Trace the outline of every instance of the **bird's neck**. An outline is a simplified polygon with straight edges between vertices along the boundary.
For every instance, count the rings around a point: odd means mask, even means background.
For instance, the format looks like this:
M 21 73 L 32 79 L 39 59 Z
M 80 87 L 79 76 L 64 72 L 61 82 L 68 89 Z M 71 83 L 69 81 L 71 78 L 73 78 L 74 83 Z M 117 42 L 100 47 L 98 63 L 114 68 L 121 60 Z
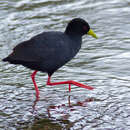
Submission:
M 78 34 L 72 33 L 66 34 L 68 33 L 64 32 L 67 36 L 68 38 L 69 36 L 69 39 L 73 41 L 72 44 L 73 47 L 80 48 L 82 43 L 82 36 Z M 73 46 L 73 44 L 74 44 L 74 45 Z M 76 45 L 75 46 L 75 44 L 76 44 Z
M 74 43 L 73 41 L 71 45 L 75 52 L 76 54 L 78 52 L 81 47 L 82 43 L 82 37 L 78 35 L 77 36 L 73 35 L 75 36 L 70 36 L 70 39 L 74 41 Z
M 71 39 L 77 43 L 82 43 L 82 36 L 81 36 L 77 34 L 70 34 L 68 35 L 70 38 Z

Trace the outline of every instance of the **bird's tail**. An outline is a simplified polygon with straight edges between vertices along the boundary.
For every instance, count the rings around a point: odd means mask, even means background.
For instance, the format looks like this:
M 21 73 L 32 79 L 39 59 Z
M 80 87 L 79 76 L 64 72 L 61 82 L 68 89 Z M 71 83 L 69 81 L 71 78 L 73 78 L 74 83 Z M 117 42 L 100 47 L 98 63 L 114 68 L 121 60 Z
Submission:
M 3 59 L 2 60 L 2 61 L 7 62 L 13 63 L 11 62 L 15 61 L 13 59 L 13 53 L 10 54 L 10 55 Z
M 16 59 L 15 60 L 14 53 L 11 53 L 9 56 L 3 59 L 2 60 L 2 61 L 11 63 L 12 64 L 21 64 L 21 61 Z
M 1 60 L 5 62 L 7 61 L 10 61 L 10 58 L 8 57 L 5 58 Z

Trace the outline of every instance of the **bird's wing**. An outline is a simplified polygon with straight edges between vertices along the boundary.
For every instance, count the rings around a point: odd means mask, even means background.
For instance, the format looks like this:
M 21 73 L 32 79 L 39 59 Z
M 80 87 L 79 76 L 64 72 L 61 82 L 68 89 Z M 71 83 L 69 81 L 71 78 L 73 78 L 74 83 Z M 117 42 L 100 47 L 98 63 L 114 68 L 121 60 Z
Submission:
M 43 34 L 42 36 L 44 37 L 41 39 L 37 37 L 34 37 L 31 39 L 27 41 L 25 41 L 19 44 L 14 48 L 12 53 L 9 56 L 11 59 L 19 61 L 28 62 L 40 62 L 48 59 L 49 58 L 54 56 L 55 52 L 55 48 L 51 47 L 50 42 L 48 42 L 49 40 L 49 38 L 46 39 L 46 37 L 45 39 Z
M 63 63 L 69 60 L 71 58 L 66 55 L 71 52 L 68 51 L 68 47 L 66 47 L 67 43 L 66 45 L 63 39 L 64 38 L 61 38 L 62 35 L 59 36 L 55 35 L 55 33 L 52 35 L 51 35 L 47 33 L 43 33 L 43 34 L 38 35 L 34 37 L 27 41 L 23 42 L 19 44 L 14 48 L 13 53 L 9 56 L 14 60 L 16 60 L 26 62 L 43 62 L 52 63 L 54 59 L 54 62 L 58 60 L 60 61 L 58 62 L 63 62 Z
M 17 45 L 13 50 L 13 51 L 9 56 L 11 59 L 20 61 L 31 62 L 37 62 L 39 59 L 39 57 L 37 57 L 35 47 L 36 46 L 34 42 L 32 41 L 34 40 L 30 40 L 23 42 Z

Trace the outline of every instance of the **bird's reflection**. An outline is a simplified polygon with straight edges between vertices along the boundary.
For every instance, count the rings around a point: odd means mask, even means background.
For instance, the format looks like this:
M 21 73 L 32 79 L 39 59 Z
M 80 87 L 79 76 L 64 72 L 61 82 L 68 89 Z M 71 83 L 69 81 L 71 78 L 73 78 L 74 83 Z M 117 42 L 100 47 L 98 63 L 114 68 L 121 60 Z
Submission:
M 35 99 L 32 106 L 32 112 L 30 113 L 34 114 L 37 113 L 37 109 L 36 106 L 38 102 L 40 99 L 40 97 L 36 95 L 35 98 Z
M 65 110 L 66 106 L 70 111 L 76 111 L 74 110 L 79 109 L 74 106 L 79 106 L 83 107 L 87 106 L 87 103 L 90 102 L 94 101 L 94 98 L 90 98 L 86 99 L 83 101 L 78 101 L 75 103 L 71 103 L 71 96 L 68 96 L 68 103 L 67 104 L 63 104 L 55 106 L 53 105 L 48 107 L 47 112 L 48 112 L 48 116 L 50 119 L 51 115 L 50 112 L 56 110 L 57 109 L 61 109 L 62 107 L 65 111 L 66 109 Z M 65 108 L 64 109 L 64 107 L 65 107 Z M 65 114 L 65 116 L 66 116 L 66 115 Z
M 88 102 L 90 102 L 94 101 L 94 98 L 88 98 L 83 101 L 78 101 L 75 103 L 71 103 L 71 97 L 69 94 L 68 99 L 68 103 L 65 104 L 65 103 L 58 105 L 52 105 L 48 106 L 47 111 L 49 119 L 51 116 L 51 111 L 55 111 L 54 110 L 66 107 L 70 109 L 70 111 L 72 111 L 76 110 L 76 109 L 75 105 L 76 106 L 86 107 Z M 36 114 L 38 110 L 37 110 L 36 106 L 38 102 L 40 99 L 37 95 L 36 98 L 33 104 L 32 109 L 32 114 Z

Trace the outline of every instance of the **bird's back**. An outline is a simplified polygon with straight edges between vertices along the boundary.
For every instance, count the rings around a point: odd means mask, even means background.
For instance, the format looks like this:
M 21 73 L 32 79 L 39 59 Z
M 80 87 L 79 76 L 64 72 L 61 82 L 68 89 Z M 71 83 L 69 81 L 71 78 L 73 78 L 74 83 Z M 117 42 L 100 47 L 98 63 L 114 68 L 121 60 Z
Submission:
M 74 57 L 79 50 L 81 46 L 81 38 L 79 37 L 71 37 L 61 32 L 44 32 L 34 37 L 27 41 L 21 43 L 17 45 L 14 49 L 13 53 L 12 53 L 6 58 L 2 60 L 7 61 L 11 62 L 9 63 L 17 64 L 21 64 L 32 69 L 38 70 L 46 72 L 52 72 L 56 70 Z

